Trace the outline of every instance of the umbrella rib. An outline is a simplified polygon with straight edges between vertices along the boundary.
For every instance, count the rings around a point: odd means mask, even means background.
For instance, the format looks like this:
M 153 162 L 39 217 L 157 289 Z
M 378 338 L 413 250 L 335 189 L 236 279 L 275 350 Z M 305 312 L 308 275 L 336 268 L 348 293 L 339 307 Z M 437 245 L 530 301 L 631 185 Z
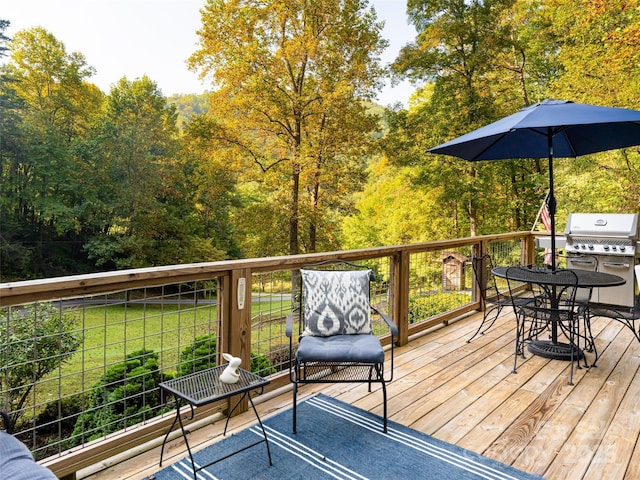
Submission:
M 495 138 L 493 142 L 492 142 L 483 149 L 480 151 L 469 160 L 474 161 L 475 161 L 479 159 L 480 156 L 490 149 L 504 137 L 510 133 L 512 133 L 516 129 L 512 129 L 508 131 L 503 133 Z
M 564 126 L 552 127 L 547 128 L 549 129 L 545 129 L 538 127 L 533 127 L 527 128 L 531 131 L 545 137 L 549 138 L 549 132 L 551 132 L 552 143 L 555 136 L 564 132 L 569 128 L 563 125 Z M 572 154 L 571 156 L 575 159 L 578 155 L 572 143 L 566 135 L 565 136 L 567 145 L 570 149 Z

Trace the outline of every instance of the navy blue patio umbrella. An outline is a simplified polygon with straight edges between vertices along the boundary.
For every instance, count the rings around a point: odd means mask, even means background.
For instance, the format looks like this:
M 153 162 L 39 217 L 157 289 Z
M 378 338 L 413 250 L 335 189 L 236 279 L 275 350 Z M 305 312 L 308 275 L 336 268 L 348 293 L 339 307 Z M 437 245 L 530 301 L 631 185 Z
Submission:
M 530 158 L 548 158 L 549 182 L 549 211 L 551 219 L 551 251 L 555 253 L 555 221 L 556 203 L 554 195 L 553 170 L 553 157 L 575 157 L 598 152 L 632 146 L 640 144 L 640 111 L 583 104 L 560 100 L 545 100 L 495 122 L 428 150 L 430 153 L 451 155 L 471 161 Z M 552 269 L 556 268 L 556 256 L 552 254 Z

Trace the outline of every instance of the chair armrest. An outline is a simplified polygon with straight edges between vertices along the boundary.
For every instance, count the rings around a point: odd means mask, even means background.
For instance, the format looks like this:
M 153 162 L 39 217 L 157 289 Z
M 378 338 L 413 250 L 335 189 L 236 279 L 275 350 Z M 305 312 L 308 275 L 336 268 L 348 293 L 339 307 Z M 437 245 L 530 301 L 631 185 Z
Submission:
M 638 341 L 640 342 L 640 304 L 636 303 L 633 307 L 628 307 L 597 304 L 593 303 L 589 303 L 585 309 L 588 313 L 590 318 L 595 317 L 608 317 L 621 323 L 632 331 Z
M 293 313 L 289 313 L 286 317 L 286 325 L 285 332 L 286 336 L 290 338 L 292 337 L 293 329 Z
M 398 336 L 398 329 L 396 325 L 391 318 L 387 315 L 378 310 L 376 307 L 371 306 L 371 308 L 374 312 L 382 317 L 386 323 L 389 328 L 393 338 Z
M 286 326 L 285 333 L 287 337 L 291 338 L 293 334 L 293 318 L 296 313 L 301 309 L 299 308 L 295 308 L 286 317 Z

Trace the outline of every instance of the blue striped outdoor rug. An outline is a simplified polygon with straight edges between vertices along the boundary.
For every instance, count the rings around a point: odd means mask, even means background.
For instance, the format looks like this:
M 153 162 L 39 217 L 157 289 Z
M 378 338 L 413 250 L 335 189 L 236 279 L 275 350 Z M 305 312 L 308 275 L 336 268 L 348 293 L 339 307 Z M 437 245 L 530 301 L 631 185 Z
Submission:
M 265 442 L 257 445 L 200 471 L 197 478 L 202 480 L 297 479 L 311 480 L 318 479 L 382 479 L 493 480 L 525 480 L 542 478 L 436 439 L 393 422 L 389 422 L 388 433 L 384 434 L 380 417 L 319 393 L 298 405 L 298 434 L 291 434 L 291 409 L 276 415 L 264 421 L 274 466 L 269 466 Z M 196 467 L 210 462 L 253 443 L 263 434 L 257 425 L 246 429 L 198 452 L 194 456 Z M 172 480 L 193 479 L 190 459 L 186 458 L 147 478 L 158 480 Z

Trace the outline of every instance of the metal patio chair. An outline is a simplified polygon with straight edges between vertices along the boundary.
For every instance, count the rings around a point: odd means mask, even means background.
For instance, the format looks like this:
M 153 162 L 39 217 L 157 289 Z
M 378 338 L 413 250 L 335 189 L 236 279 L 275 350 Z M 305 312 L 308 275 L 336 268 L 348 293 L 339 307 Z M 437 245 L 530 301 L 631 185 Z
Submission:
M 640 342 L 640 296 L 636 295 L 636 299 L 634 305 L 630 307 L 626 306 L 610 305 L 596 304 L 590 303 L 588 309 L 588 314 L 590 318 L 597 317 L 607 317 L 618 321 L 624 325 L 632 331 L 638 341 Z M 635 274 L 635 280 L 640 291 L 640 265 L 634 266 Z
M 501 292 L 497 286 L 496 279 L 492 272 L 495 266 L 490 254 L 483 254 L 485 255 L 472 257 L 471 261 L 475 280 L 480 292 L 484 306 L 484 313 L 483 318 L 479 326 L 475 332 L 467 341 L 467 343 L 471 342 L 477 335 L 486 333 L 493 325 L 504 307 L 521 306 L 533 300 L 528 296 L 517 295 L 513 299 L 511 295 Z
M 558 351 L 558 358 L 565 358 L 571 361 L 568 385 L 573 385 L 573 365 L 575 360 L 581 369 L 579 361 L 583 353 L 579 348 L 580 330 L 580 316 L 577 310 L 575 301 L 578 288 L 578 277 L 573 271 L 566 269 L 552 269 L 527 266 L 516 266 L 507 268 L 506 276 L 510 292 L 524 281 L 532 287 L 534 300 L 523 305 L 513 304 L 517 322 L 513 373 L 517 373 L 517 356 L 524 358 L 525 345 L 534 346 L 536 351 L 548 358 L 553 358 L 553 352 Z M 555 328 L 557 332 L 562 332 L 568 341 L 568 344 L 558 342 L 552 335 L 552 341 L 542 338 Z
M 584 342 L 583 350 L 594 354 L 594 360 L 591 366 L 596 366 L 598 357 L 598 353 L 592 333 L 591 328 L 590 316 L 591 300 L 593 289 L 592 287 L 580 287 L 576 289 L 575 300 L 575 305 L 577 313 L 582 320 L 584 333 L 580 337 Z M 591 255 L 560 255 L 559 258 L 565 258 L 567 268 L 576 268 L 582 270 L 593 271 L 597 271 L 599 263 L 597 256 Z M 586 362 L 586 355 L 585 358 L 585 367 L 589 366 Z
M 380 383 L 383 395 L 383 431 L 387 433 L 387 400 L 386 383 L 393 379 L 393 361 L 394 339 L 399 334 L 396 325 L 388 316 L 370 304 L 370 283 L 374 279 L 373 272 L 369 269 L 341 261 L 330 261 L 319 264 L 310 265 L 300 270 L 299 307 L 287 316 L 286 333 L 290 341 L 290 378 L 293 385 L 293 434 L 297 429 L 297 396 L 300 385 L 315 383 L 349 383 L 358 382 L 367 383 L 370 391 L 372 383 Z M 377 334 L 372 328 L 371 316 L 379 314 L 391 335 L 390 368 L 385 376 L 385 353 Z

